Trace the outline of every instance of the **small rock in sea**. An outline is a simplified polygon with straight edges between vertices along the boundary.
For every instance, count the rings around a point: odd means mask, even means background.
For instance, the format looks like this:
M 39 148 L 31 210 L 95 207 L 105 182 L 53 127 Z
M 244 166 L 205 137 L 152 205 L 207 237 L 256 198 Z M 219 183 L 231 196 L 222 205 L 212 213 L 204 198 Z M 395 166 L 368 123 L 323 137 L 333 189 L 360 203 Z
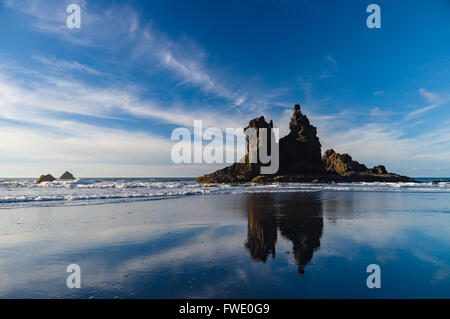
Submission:
M 43 182 L 52 182 L 56 180 L 51 174 L 46 174 L 48 175 L 42 175 L 37 179 L 35 183 L 38 184 L 42 183 Z
M 75 178 L 70 172 L 66 171 L 62 176 L 61 174 L 60 180 L 75 180 Z

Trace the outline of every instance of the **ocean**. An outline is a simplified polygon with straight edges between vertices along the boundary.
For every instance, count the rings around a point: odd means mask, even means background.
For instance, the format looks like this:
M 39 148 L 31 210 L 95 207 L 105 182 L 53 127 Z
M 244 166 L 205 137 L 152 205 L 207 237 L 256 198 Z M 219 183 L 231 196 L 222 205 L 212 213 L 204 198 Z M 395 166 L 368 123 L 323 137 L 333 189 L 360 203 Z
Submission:
M 292 192 L 343 191 L 356 192 L 360 191 L 381 192 L 450 192 L 450 178 L 416 178 L 421 183 L 347 183 L 325 184 L 281 183 L 265 185 L 255 184 L 208 184 L 208 185 L 196 183 L 194 178 L 84 178 L 73 181 L 63 181 L 47 182 L 40 184 L 35 184 L 35 179 L 29 178 L 2 178 L 0 182 L 0 208 L 14 208 L 21 207 L 78 205 L 98 204 L 176 198 L 184 196 L 220 194 Z

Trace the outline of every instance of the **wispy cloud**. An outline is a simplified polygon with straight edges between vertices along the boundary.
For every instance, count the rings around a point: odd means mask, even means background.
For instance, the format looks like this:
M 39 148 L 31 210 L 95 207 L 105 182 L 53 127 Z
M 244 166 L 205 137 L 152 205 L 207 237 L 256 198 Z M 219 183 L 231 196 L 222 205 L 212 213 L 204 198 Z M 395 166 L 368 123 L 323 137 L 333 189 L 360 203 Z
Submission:
M 216 95 L 231 100 L 237 106 L 241 105 L 245 100 L 245 96 L 236 91 L 233 91 L 222 85 L 217 83 L 217 81 L 212 78 L 209 72 L 202 70 L 202 67 L 192 60 L 182 61 L 174 57 L 171 52 L 166 52 L 163 59 L 164 65 L 172 70 L 182 78 L 182 82 L 179 84 L 193 84 L 198 86 L 205 91 L 214 93 Z
M 338 68 L 338 64 L 336 60 L 333 56 L 329 55 L 325 57 L 326 61 L 328 61 L 331 66 L 332 69 L 335 70 Z
M 103 175 L 126 175 L 120 169 L 130 170 L 135 165 L 134 171 L 138 171 L 136 164 L 146 168 L 151 176 L 166 171 L 169 176 L 170 169 L 162 170 L 160 166 L 172 167 L 170 156 L 173 143 L 168 136 L 160 136 L 146 130 L 130 129 L 129 121 L 154 120 L 158 123 L 164 123 L 186 127 L 192 127 L 194 120 L 203 120 L 205 127 L 212 126 L 224 128 L 242 126 L 241 119 L 223 115 L 219 126 L 216 119 L 220 117 L 218 113 L 197 111 L 183 112 L 181 108 L 163 106 L 156 100 L 141 98 L 134 87 L 125 88 L 112 85 L 108 87 L 98 87 L 66 75 L 64 80 L 58 74 L 52 75 L 31 71 L 12 66 L 0 69 L 0 134 L 3 142 L 0 144 L 1 160 L 16 163 L 7 166 L 7 171 L 0 171 L 0 176 L 5 176 L 18 171 L 22 177 L 24 172 L 33 171 L 33 175 L 39 174 L 39 171 L 12 168 L 19 163 L 33 163 L 34 169 L 50 164 L 61 166 L 57 163 L 76 163 L 77 170 L 92 175 L 91 167 L 102 164 L 115 174 L 106 174 L 104 168 L 100 170 Z M 42 57 L 43 62 L 53 61 L 57 67 L 80 70 L 89 73 L 96 73 L 80 63 Z M 174 174 L 185 176 L 192 172 L 197 176 L 209 170 L 205 167 L 193 167 L 172 170 Z M 112 119 L 122 124 L 127 123 L 125 127 L 112 128 L 108 120 Z M 97 124 L 85 124 L 86 117 L 100 119 Z M 68 117 L 67 114 L 82 116 L 85 118 Z
M 412 118 L 425 113 L 436 108 L 445 103 L 449 101 L 440 101 L 442 102 L 435 103 L 433 104 L 422 108 L 409 113 L 408 117 L 406 118 Z
M 68 71 L 76 71 L 93 75 L 106 75 L 105 73 L 101 72 L 94 68 L 80 63 L 76 61 L 71 61 L 60 59 L 58 59 L 54 56 L 47 57 L 40 55 L 42 56 L 34 56 L 35 60 L 43 64 L 48 70 L 52 70 L 60 73 Z
M 244 125 L 239 118 L 211 111 L 199 110 L 194 110 L 190 112 L 184 112 L 182 106 L 173 106 L 163 105 L 156 99 L 140 98 L 136 87 L 120 87 L 111 82 L 109 86 L 97 86 L 66 76 L 65 80 L 58 76 L 47 75 L 37 72 L 30 76 L 28 69 L 23 71 L 27 77 L 26 83 L 20 78 L 19 68 L 14 68 L 14 74 L 10 74 L 5 70 L 0 68 L 0 114 L 5 118 L 17 120 L 38 121 L 41 117 L 44 121 L 48 116 L 57 117 L 64 113 L 74 114 L 104 118 L 113 118 L 124 119 L 130 116 L 138 119 L 143 118 L 152 118 L 164 123 L 188 127 L 192 127 L 195 120 L 203 120 L 205 125 L 223 128 Z M 87 67 L 77 62 L 66 63 L 67 61 L 54 59 L 56 65 L 70 68 L 75 66 L 79 69 L 92 71 Z M 221 122 L 217 123 L 217 117 L 221 117 Z
M 32 54 L 37 64 L 31 69 L 3 65 L 0 69 L 0 119 L 7 123 L 2 132 L 12 140 L 3 146 L 4 154 L 18 159 L 21 150 L 30 150 L 32 159 L 68 158 L 71 147 L 81 155 L 72 155 L 79 160 L 93 158 L 97 163 L 113 158 L 124 160 L 124 153 L 132 164 L 150 157 L 156 163 L 162 159 L 145 151 L 143 156 L 136 153 L 136 149 L 147 149 L 153 140 L 156 150 L 162 154 L 168 152 L 169 140 L 152 133 L 152 126 L 164 124 L 191 127 L 195 119 L 203 119 L 204 125 L 222 128 L 244 126 L 249 118 L 264 115 L 282 128 L 281 136 L 287 133 L 287 124 L 292 113 L 292 97 L 303 93 L 302 104 L 314 125 L 318 126 L 320 138 L 325 148 L 332 145 L 338 152 L 349 152 L 360 161 L 383 163 L 388 161 L 400 167 L 402 162 L 420 160 L 426 165 L 450 159 L 442 149 L 448 149 L 447 131 L 438 127 L 427 135 L 409 137 L 406 126 L 401 128 L 395 123 L 372 123 L 392 113 L 381 104 L 369 107 L 363 112 L 367 119 L 363 121 L 357 116 L 352 116 L 351 105 L 343 106 L 341 110 L 329 111 L 329 104 L 336 105 L 335 96 L 316 96 L 313 84 L 303 79 L 268 89 L 249 74 L 245 80 L 233 73 L 230 66 L 217 66 L 200 46 L 186 36 L 174 39 L 156 28 L 152 21 L 146 21 L 130 6 L 95 7 L 94 2 L 72 0 L 68 1 L 8 0 L 3 4 L 30 18 L 32 31 L 44 33 L 86 52 L 94 47 L 108 57 L 114 57 L 119 69 L 125 73 L 128 66 L 139 65 L 140 76 L 146 72 L 170 83 L 170 98 L 164 100 L 157 97 L 157 80 L 144 87 L 123 79 L 97 64 L 88 65 L 75 58 L 61 59 L 58 55 Z M 445 95 L 422 88 L 418 91 L 429 105 L 406 114 L 405 122 L 447 103 L 449 99 Z M 65 7 L 72 1 L 82 6 L 82 28 L 78 30 L 67 29 Z M 324 70 L 320 77 L 330 77 L 341 68 L 335 56 L 323 54 L 318 58 Z M 146 121 L 145 131 L 138 132 L 131 126 L 114 130 L 106 120 L 125 121 Z M 194 96 L 206 103 L 197 105 L 176 97 L 177 91 L 196 90 Z M 75 117 L 67 121 L 67 114 L 99 119 L 96 125 L 88 125 Z M 123 149 L 122 156 L 113 149 L 115 138 Z M 378 90 L 372 95 L 382 95 L 384 91 Z M 39 152 L 39 144 L 44 144 L 43 152 Z M 283 114 L 279 115 L 280 108 L 287 108 Z M 20 128 L 21 123 L 28 123 L 28 127 Z M 86 81 L 85 76 L 89 76 L 91 81 Z M 434 144 L 439 139 L 442 145 Z M 324 109 L 327 115 L 321 114 Z
M 7 5 L 33 17 L 36 21 L 32 26 L 37 31 L 51 34 L 73 44 L 85 46 L 98 46 L 104 49 L 128 51 L 129 55 L 134 59 L 147 60 L 149 66 L 160 65 L 173 72 L 174 76 L 180 80 L 179 85 L 194 85 L 201 89 L 205 92 L 228 100 L 236 106 L 243 105 L 247 95 L 235 88 L 226 86 L 224 76 L 219 75 L 205 64 L 205 54 L 200 47 L 185 37 L 179 41 L 171 39 L 165 34 L 157 29 L 149 22 L 141 22 L 138 13 L 132 8 L 128 6 L 113 6 L 106 9 L 101 9 L 82 1 L 78 1 L 82 7 L 82 27 L 78 32 L 67 28 L 65 22 L 66 16 L 65 9 L 66 3 L 60 1 L 41 4 L 34 0 L 24 0 L 20 1 L 7 1 Z M 70 65 L 65 65 L 74 69 L 81 67 L 72 61 Z M 50 60 L 45 60 L 41 58 L 41 62 L 53 62 Z
M 329 55 L 328 54 L 325 58 L 325 60 L 327 63 L 327 65 L 326 70 L 322 71 L 319 75 L 319 79 L 327 79 L 332 77 L 335 72 L 339 69 L 338 64 L 336 60 L 333 56 Z
M 428 91 L 422 88 L 420 88 L 419 91 L 420 95 L 421 95 L 430 103 L 436 103 L 440 101 L 441 99 L 439 95 L 435 93 L 431 92 Z
M 377 90 L 373 92 L 373 95 L 378 96 L 385 94 L 384 93 L 384 91 L 382 90 Z
M 400 113 L 378 107 L 371 108 L 366 116 L 370 115 L 362 122 L 361 118 L 364 114 L 357 114 L 347 109 L 337 113 L 327 112 L 326 116 L 316 111 L 326 108 L 330 101 L 330 97 L 320 95 L 315 91 L 312 83 L 301 78 L 302 88 L 305 93 L 306 99 L 302 106 L 303 111 L 307 114 L 312 124 L 317 127 L 323 151 L 331 147 L 340 153 L 349 153 L 357 160 L 368 165 L 385 164 L 389 170 L 399 173 L 419 175 L 431 175 L 429 167 L 445 166 L 450 160 L 450 153 L 446 150 L 450 149 L 450 131 L 448 123 L 440 123 L 424 133 L 411 135 L 410 129 L 415 131 L 414 127 L 403 122 L 392 122 L 385 119 L 390 116 L 401 115 Z M 275 119 L 275 126 L 280 125 L 282 129 L 289 121 L 291 110 L 287 109 L 283 116 Z M 450 174 L 450 169 L 445 172 L 442 171 L 438 174 Z M 287 129 L 283 129 L 281 136 L 287 133 Z M 413 172 L 408 169 L 412 167 L 417 169 Z M 421 124 L 416 122 L 415 125 Z
M 450 160 L 448 149 L 450 148 L 450 129 L 446 128 L 438 128 L 431 132 L 413 137 L 406 137 L 405 132 L 401 128 L 386 124 L 369 123 L 364 125 L 352 128 L 346 131 L 328 132 L 322 140 L 325 147 L 332 147 L 337 151 L 342 153 L 345 152 L 353 155 L 356 160 L 372 165 L 386 163 L 390 163 L 387 168 L 391 170 L 399 170 L 404 173 L 404 167 L 419 167 L 423 168 L 436 166 L 439 162 L 442 164 Z
M 420 87 L 419 91 L 420 95 L 424 97 L 426 101 L 433 104 L 427 106 L 411 112 L 408 114 L 407 119 L 410 119 L 418 116 L 428 112 L 436 108 L 449 102 L 450 100 L 449 98 L 444 98 L 437 94 L 426 90 Z
M 391 115 L 393 113 L 389 110 L 384 110 L 380 109 L 378 106 L 373 108 L 370 111 L 370 116 L 375 117 L 383 117 Z

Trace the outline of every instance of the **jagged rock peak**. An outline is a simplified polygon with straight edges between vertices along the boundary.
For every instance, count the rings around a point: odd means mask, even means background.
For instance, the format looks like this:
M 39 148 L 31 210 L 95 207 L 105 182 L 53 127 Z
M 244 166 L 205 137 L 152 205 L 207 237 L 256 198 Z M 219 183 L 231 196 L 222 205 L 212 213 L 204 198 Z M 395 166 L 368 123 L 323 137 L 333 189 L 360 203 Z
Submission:
M 318 137 L 317 136 L 317 129 L 311 125 L 307 116 L 301 113 L 300 104 L 296 104 L 294 107 L 294 111 L 289 125 L 290 133 L 286 136 L 280 139 L 279 147 L 280 155 L 280 165 L 279 174 L 305 174 L 309 173 L 314 174 L 322 171 L 321 164 L 321 145 Z
M 273 124 L 272 119 L 270 122 L 266 122 L 264 116 L 262 116 L 257 118 L 256 118 L 249 121 L 249 125 L 244 129 L 253 128 L 257 128 L 255 129 L 262 128 L 273 128 Z
M 294 112 L 291 118 L 289 126 L 290 130 L 289 135 L 295 136 L 297 141 L 302 142 L 311 142 L 320 144 L 319 139 L 317 136 L 317 131 L 316 127 L 312 126 L 307 116 L 302 114 L 300 104 L 296 103 L 294 107 Z
M 244 162 L 247 163 L 254 161 L 254 160 L 259 161 L 258 149 L 262 146 L 263 141 L 260 129 L 266 129 L 265 135 L 266 133 L 265 139 L 267 142 L 271 142 L 271 137 L 273 126 L 273 121 L 268 122 L 267 123 L 263 115 L 262 117 L 255 118 L 249 121 L 249 125 L 243 130 L 246 132 L 246 148 L 247 154 L 246 154 Z M 250 141 L 251 134 L 249 134 L 249 129 L 254 129 L 256 134 L 256 141 Z M 269 153 L 272 147 L 269 143 L 268 148 Z M 251 171 L 253 168 L 248 167 Z

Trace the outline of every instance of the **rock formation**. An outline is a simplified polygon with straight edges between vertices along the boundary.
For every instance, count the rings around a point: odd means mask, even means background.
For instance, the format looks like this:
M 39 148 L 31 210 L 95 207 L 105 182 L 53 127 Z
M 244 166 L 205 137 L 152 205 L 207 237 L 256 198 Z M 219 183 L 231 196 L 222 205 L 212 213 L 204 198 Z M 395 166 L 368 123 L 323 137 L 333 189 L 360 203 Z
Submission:
M 379 165 L 372 168 L 368 169 L 365 165 L 353 160 L 349 154 L 341 154 L 337 153 L 332 149 L 328 149 L 324 154 L 322 158 L 322 165 L 324 169 L 328 172 L 332 172 L 336 173 L 340 175 L 365 174 L 384 175 L 389 175 L 386 169 L 383 165 Z
M 370 172 L 368 173 L 375 174 L 388 174 L 388 173 L 386 169 L 383 165 L 379 165 L 374 167 L 373 168 L 368 170 Z
M 317 133 L 317 128 L 311 125 L 307 116 L 302 114 L 299 103 L 294 108 L 294 112 L 289 125 L 290 129 L 289 134 L 279 140 L 279 153 L 280 163 L 278 173 L 271 175 L 261 175 L 261 164 L 258 157 L 258 162 L 253 163 L 249 160 L 251 152 L 257 150 L 261 145 L 260 128 L 266 128 L 269 139 L 273 125 L 272 121 L 266 122 L 263 116 L 251 120 L 245 131 L 249 128 L 254 128 L 257 132 L 257 144 L 250 147 L 247 136 L 247 153 L 241 161 L 218 171 L 196 178 L 199 183 L 240 183 L 253 182 L 258 183 L 281 182 L 408 182 L 416 182 L 412 178 L 387 172 L 384 166 L 380 165 L 370 169 L 354 160 L 350 155 L 336 153 L 333 149 L 327 150 L 321 158 L 321 145 Z
M 62 180 L 74 180 L 76 179 L 70 172 L 66 171 L 65 173 L 61 175 L 59 179 Z
M 317 128 L 311 125 L 308 118 L 301 113 L 300 106 L 301 105 L 297 104 L 294 107 L 294 112 L 289 125 L 290 133 L 286 136 L 280 139 L 279 143 L 280 159 L 280 163 L 279 174 L 305 174 L 320 173 L 322 172 L 321 163 L 321 145 L 318 137 L 317 136 Z
M 257 141 L 254 145 L 250 145 L 248 135 L 247 138 L 247 152 L 245 156 L 241 161 L 223 169 L 219 170 L 212 174 L 206 175 L 197 179 L 199 182 L 208 183 L 243 183 L 248 182 L 259 175 L 260 175 L 260 168 L 264 165 L 260 163 L 259 158 L 255 164 L 250 161 L 250 152 L 255 152 L 252 154 L 258 154 L 257 151 L 261 145 L 260 129 L 263 128 L 267 129 L 267 139 L 269 138 L 273 127 L 272 121 L 266 122 L 264 117 L 262 116 L 250 121 L 248 126 L 244 130 L 245 133 L 250 127 L 256 130 Z
M 328 149 L 324 154 L 322 158 L 322 165 L 324 169 L 328 172 L 334 172 L 338 174 L 343 175 L 359 172 L 367 171 L 368 170 L 366 166 L 356 161 L 352 160 L 352 157 L 348 154 L 341 154 L 337 153 L 332 149 Z
M 56 178 L 55 178 L 50 174 L 46 174 L 48 175 L 42 175 L 37 179 L 35 183 L 38 184 L 45 182 L 52 182 L 56 180 Z

